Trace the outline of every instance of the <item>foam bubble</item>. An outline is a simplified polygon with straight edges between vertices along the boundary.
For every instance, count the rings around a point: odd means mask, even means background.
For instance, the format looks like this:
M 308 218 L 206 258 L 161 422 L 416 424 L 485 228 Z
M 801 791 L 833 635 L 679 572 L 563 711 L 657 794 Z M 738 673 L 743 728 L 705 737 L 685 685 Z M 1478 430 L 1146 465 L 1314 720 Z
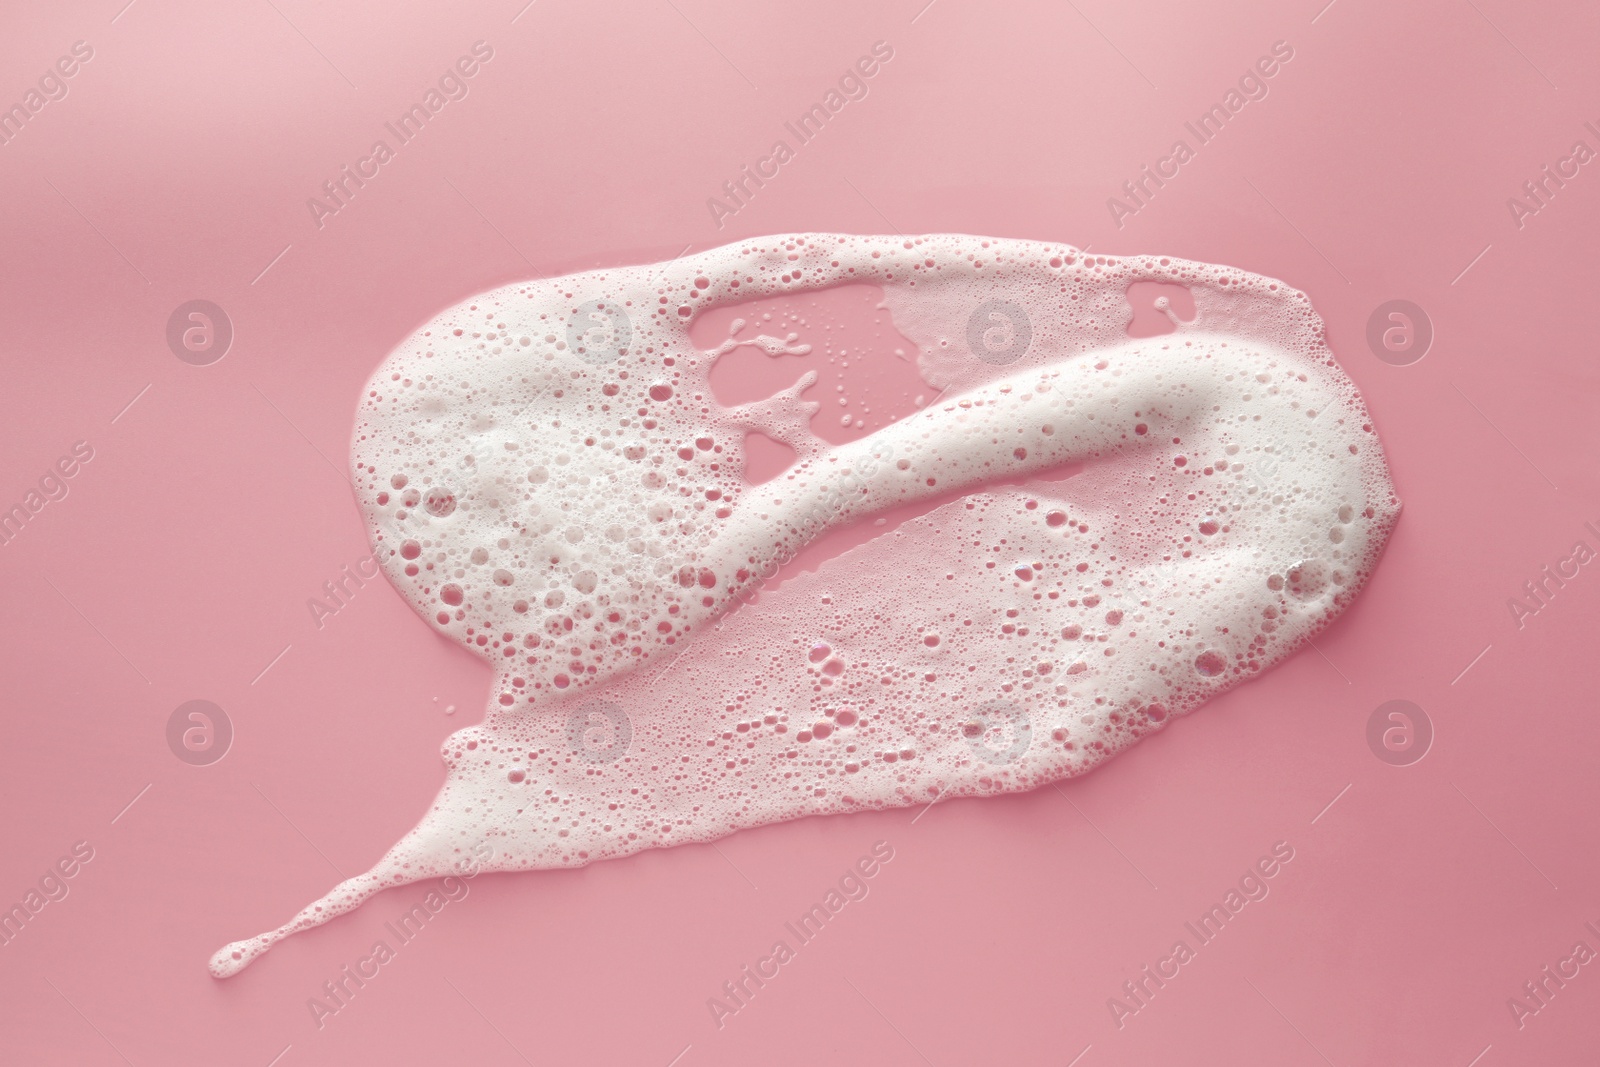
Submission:
M 276 931 L 220 950 L 211 971 L 231 975 L 282 937 L 347 911 L 382 888 L 450 873 L 489 844 L 488 871 L 572 866 L 790 818 L 1021 790 L 1085 771 L 1216 694 L 1273 666 L 1335 617 L 1365 582 L 1399 509 L 1363 402 L 1327 351 L 1322 324 L 1301 292 L 1241 270 L 1160 257 L 1090 257 L 1068 246 L 953 235 L 904 238 L 812 234 L 751 240 L 676 261 L 506 286 L 444 312 L 398 347 L 368 383 L 353 437 L 353 470 L 371 540 L 388 577 L 430 626 L 486 659 L 496 675 L 484 720 L 445 741 L 446 783 L 425 818 L 369 872 L 346 881 Z M 689 340 L 688 326 L 708 308 L 850 283 L 878 285 L 930 388 L 915 414 L 849 443 L 831 446 L 812 433 L 806 379 L 768 399 L 727 409 L 715 402 L 707 375 L 717 357 L 746 344 L 773 355 L 800 351 L 795 337 L 748 336 L 702 352 Z M 922 501 L 927 513 L 757 597 L 762 582 L 824 531 Z M 1197 312 L 1165 335 L 1129 340 L 1127 290 L 1136 281 L 1185 286 Z M 796 463 L 758 486 L 743 478 L 745 437 L 754 432 L 791 447 Z M 1035 480 L 1083 463 L 1071 481 Z

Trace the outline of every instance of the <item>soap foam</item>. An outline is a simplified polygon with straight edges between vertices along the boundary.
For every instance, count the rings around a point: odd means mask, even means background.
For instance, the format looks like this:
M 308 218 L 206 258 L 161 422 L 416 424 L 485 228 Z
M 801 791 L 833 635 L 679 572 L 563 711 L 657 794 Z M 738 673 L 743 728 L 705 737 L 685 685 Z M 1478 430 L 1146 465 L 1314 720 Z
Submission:
M 1092 257 L 1068 246 L 954 235 L 908 238 L 812 234 L 751 240 L 671 262 L 506 286 L 444 312 L 399 346 L 369 381 L 353 435 L 353 472 L 372 543 L 389 579 L 432 627 L 488 660 L 496 675 L 485 719 L 444 742 L 448 778 L 427 816 L 370 871 L 346 881 L 277 930 L 219 950 L 211 973 L 233 975 L 281 938 L 348 911 L 380 889 L 463 871 L 568 867 L 797 817 L 1018 791 L 1084 772 L 1215 695 L 1272 667 L 1340 614 L 1368 576 L 1399 510 L 1374 429 L 1305 295 L 1253 273 L 1162 257 Z M 853 283 L 877 285 L 937 399 L 919 412 L 853 442 L 830 446 L 811 432 L 806 379 L 766 400 L 724 409 L 707 380 L 715 359 L 739 346 L 794 353 L 795 337 L 767 337 L 747 328 L 708 353 L 689 341 L 689 324 L 710 308 Z M 759 590 L 801 548 L 827 531 L 896 507 L 942 499 L 924 514 L 770 591 Z M 1140 281 L 1187 287 L 1197 314 L 1165 335 L 1129 340 L 1127 287 Z M 796 464 L 760 486 L 742 478 L 744 436 L 754 430 L 794 448 Z M 1084 466 L 1071 481 L 1048 481 L 1070 463 Z

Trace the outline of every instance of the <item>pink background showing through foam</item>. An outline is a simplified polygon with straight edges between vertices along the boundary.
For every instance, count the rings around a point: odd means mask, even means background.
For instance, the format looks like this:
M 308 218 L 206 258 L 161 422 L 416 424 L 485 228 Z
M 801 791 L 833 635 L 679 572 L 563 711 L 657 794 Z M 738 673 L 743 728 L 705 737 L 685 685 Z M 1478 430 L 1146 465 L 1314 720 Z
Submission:
M 702 1 L 414 4 L 110 2 L 9 7 L 0 36 L 0 102 L 11 103 L 80 38 L 95 55 L 0 153 L 4 417 L 0 419 L 0 506 L 10 507 L 79 439 L 96 455 L 0 555 L 3 596 L 0 900 L 10 905 L 80 839 L 95 857 L 0 955 L 0 1063 L 633 1063 L 645 1064 L 998 1063 L 1556 1064 L 1586 1062 L 1600 1033 L 1600 964 L 1587 965 L 1519 1028 L 1506 1002 L 1600 923 L 1594 646 L 1600 563 L 1586 566 L 1519 630 L 1506 601 L 1600 524 L 1593 311 L 1600 177 L 1587 165 L 1519 228 L 1505 202 L 1600 120 L 1600 14 L 1585 4 L 1323 2 L 984 4 L 970 0 L 752 5 Z M 991 233 L 1237 264 L 1309 291 L 1381 431 L 1406 510 L 1371 586 L 1314 648 L 1078 781 L 1012 798 L 794 823 L 570 872 L 480 878 L 319 1030 L 305 1004 L 428 887 L 399 889 L 219 983 L 203 967 L 215 947 L 269 926 L 376 858 L 417 820 L 440 783 L 439 740 L 478 715 L 487 681 L 478 664 L 430 634 L 385 584 L 369 584 L 318 630 L 305 601 L 368 551 L 342 468 L 358 389 L 385 352 L 421 319 L 472 293 L 530 275 L 660 259 L 756 233 L 889 230 Z M 719 1030 L 705 1004 L 878 839 L 896 850 L 870 889 Z M 495 57 L 343 210 L 316 226 L 305 203 L 480 38 Z M 705 204 L 879 39 L 895 54 L 854 101 L 719 230 Z M 1219 936 L 1119 1029 L 1106 1004 L 1280 839 L 1296 856 Z M 1280 39 L 1295 51 L 1268 87 L 1119 229 L 1105 204 Z M 238 732 L 227 758 L 202 768 L 175 759 L 163 736 L 172 709 L 198 697 L 224 706 Z M 194 297 L 225 307 L 237 336 L 220 363 L 190 367 L 166 349 L 167 315 Z M 1391 367 L 1366 348 L 1367 317 L 1393 297 L 1421 304 L 1438 335 L 1420 363 Z M 1367 716 L 1391 698 L 1417 702 L 1437 730 L 1426 759 L 1396 768 L 1367 748 Z

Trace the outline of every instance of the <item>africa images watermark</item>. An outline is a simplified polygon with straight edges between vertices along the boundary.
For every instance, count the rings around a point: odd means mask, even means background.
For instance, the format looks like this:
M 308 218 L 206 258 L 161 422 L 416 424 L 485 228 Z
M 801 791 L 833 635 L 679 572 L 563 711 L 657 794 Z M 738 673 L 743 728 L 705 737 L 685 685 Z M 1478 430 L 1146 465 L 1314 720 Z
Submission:
M 61 857 L 39 878 L 37 888 L 29 888 L 19 902 L 0 914 L 0 947 L 8 947 L 49 903 L 63 901 L 70 892 L 69 880 L 75 877 L 94 857 L 94 849 L 88 841 L 79 841 L 73 845 L 69 854 Z
M 386 139 L 375 140 L 367 155 L 356 160 L 354 166 L 342 165 L 336 178 L 323 182 L 324 198 L 308 198 L 306 205 L 317 228 L 323 229 L 325 217 L 335 215 L 349 204 L 366 182 L 377 177 L 382 167 L 394 159 L 399 148 L 417 137 L 429 121 L 440 113 L 449 102 L 465 99 L 471 90 L 469 82 L 494 56 L 494 48 L 481 39 L 471 46 L 471 55 L 463 55 L 437 79 L 437 85 L 424 91 L 420 103 L 414 103 L 392 122 L 383 124 L 396 143 L 392 148 Z
M 1124 228 L 1126 218 L 1135 215 L 1146 206 L 1166 183 L 1179 175 L 1181 167 L 1195 158 L 1199 149 L 1217 137 L 1231 120 L 1238 116 L 1249 102 L 1264 100 L 1269 92 L 1269 81 L 1294 58 L 1294 48 L 1286 41 L 1280 40 L 1273 43 L 1269 54 L 1261 56 L 1225 93 L 1219 103 L 1213 105 L 1193 122 L 1185 121 L 1184 126 L 1195 142 L 1192 147 L 1187 139 L 1179 138 L 1168 153 L 1151 164 L 1142 166 L 1138 176 L 1123 183 L 1124 199 L 1114 196 L 1107 199 L 1107 208 L 1118 229 Z
M 0 512 L 0 545 L 6 545 L 18 537 L 24 527 L 50 503 L 64 500 L 70 492 L 69 480 L 76 476 L 95 456 L 94 448 L 86 439 L 73 443 L 69 454 L 63 454 L 37 479 L 37 488 L 28 488 L 19 502 Z
M 1519 1030 L 1525 1028 L 1528 1020 L 1541 1012 L 1568 983 L 1579 976 L 1583 967 L 1596 958 L 1596 952 L 1582 939 L 1574 944 L 1570 954 L 1541 969 L 1534 979 L 1524 982 L 1522 995 L 1507 998 L 1507 1008 Z M 1584 927 L 1591 934 L 1600 939 L 1600 928 L 1593 922 L 1585 922 Z
M 470 890 L 469 881 L 482 871 L 495 852 L 485 841 L 474 846 L 473 855 L 456 862 L 457 873 L 443 877 L 438 888 L 429 890 L 422 899 L 384 925 L 395 943 L 392 947 L 387 939 L 379 939 L 372 946 L 368 954 L 342 967 L 335 977 L 324 983 L 322 993 L 308 998 L 306 1004 L 318 1029 L 324 1028 L 327 1019 L 350 1006 L 357 994 L 382 973 L 382 968 L 396 958 L 398 950 L 413 941 L 449 904 L 464 901 Z
M 68 80 L 77 74 L 94 56 L 94 49 L 87 41 L 79 40 L 70 45 L 70 54 L 61 55 L 37 80 L 36 85 L 26 90 L 18 101 L 0 112 L 0 145 L 8 144 L 23 131 L 26 125 L 50 103 L 64 99 L 69 91 Z
M 1528 218 L 1538 214 L 1547 207 L 1566 183 L 1578 177 L 1583 166 L 1597 157 L 1596 150 L 1581 138 L 1573 143 L 1567 155 L 1559 158 L 1554 165 L 1544 164 L 1538 176 L 1523 183 L 1522 195 L 1509 197 L 1506 203 L 1513 222 L 1518 230 L 1524 229 Z M 1582 126 L 1600 143 L 1600 130 L 1592 121 L 1585 121 Z
M 866 99 L 869 91 L 868 83 L 895 55 L 889 42 L 879 40 L 872 45 L 869 55 L 860 56 L 838 79 L 835 87 L 830 87 L 819 102 L 812 105 L 793 122 L 784 121 L 783 126 L 797 143 L 794 148 L 782 137 L 774 142 L 768 154 L 751 165 L 742 165 L 738 177 L 723 183 L 723 194 L 727 198 L 711 197 L 705 202 L 717 229 L 723 228 L 725 219 L 735 215 L 747 205 L 764 185 L 777 177 L 782 166 L 796 158 L 798 147 L 804 146 L 817 136 L 831 119 L 842 111 L 848 102 Z
M 1576 540 L 1566 557 L 1557 559 L 1553 564 L 1542 567 L 1534 579 L 1525 582 L 1522 593 L 1507 599 L 1507 607 L 1518 630 L 1525 628 L 1527 620 L 1549 607 L 1560 590 L 1580 575 L 1582 567 L 1596 558 L 1596 552 L 1583 540 Z M 1600 543 L 1600 531 L 1593 522 L 1584 522 L 1584 529 Z
M 1223 896 L 1220 903 L 1214 903 L 1196 922 L 1184 922 L 1185 930 L 1196 941 L 1193 947 L 1184 939 L 1178 939 L 1154 965 L 1144 964 L 1138 977 L 1123 982 L 1122 997 L 1113 996 L 1107 999 L 1106 1006 L 1119 1030 L 1126 1026 L 1126 1020 L 1148 1007 L 1159 990 L 1182 973 L 1181 968 L 1196 959 L 1198 950 L 1216 939 L 1228 924 L 1242 912 L 1248 903 L 1263 901 L 1270 892 L 1269 880 L 1276 876 L 1295 857 L 1295 849 L 1285 841 L 1277 841 L 1269 854 L 1258 859 Z
M 325 597 L 307 597 L 306 605 L 316 629 L 322 630 L 326 623 L 326 619 L 336 615 L 352 601 L 361 588 L 378 577 L 381 569 L 375 552 L 357 560 L 352 569 L 350 565 L 343 566 L 335 579 L 324 582 L 322 587 Z

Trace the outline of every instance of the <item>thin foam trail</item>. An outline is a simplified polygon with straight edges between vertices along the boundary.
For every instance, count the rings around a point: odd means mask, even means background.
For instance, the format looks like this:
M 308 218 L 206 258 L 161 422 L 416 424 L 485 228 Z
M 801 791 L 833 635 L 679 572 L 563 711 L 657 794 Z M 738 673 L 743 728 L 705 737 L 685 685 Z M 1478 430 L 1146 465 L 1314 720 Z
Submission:
M 1069 246 L 957 235 L 892 237 L 813 234 L 755 239 L 675 261 L 506 286 L 447 310 L 403 342 L 374 374 L 361 401 L 352 446 L 353 475 L 371 540 L 390 580 L 430 627 L 486 659 L 495 675 L 483 723 L 452 733 L 442 748 L 447 780 L 424 819 L 369 872 L 345 881 L 278 930 L 222 948 L 210 962 L 218 978 L 236 973 L 282 938 L 348 912 L 380 889 L 465 871 L 564 868 L 793 818 L 1027 790 L 1089 769 L 1289 655 L 1346 608 L 1371 572 L 1400 510 L 1372 424 L 1305 295 L 1258 274 L 1164 257 L 1091 257 Z M 804 380 L 752 405 L 719 406 L 707 379 L 715 360 L 742 346 L 775 356 L 800 351 L 796 336 L 753 335 L 738 320 L 728 341 L 705 352 L 690 342 L 689 325 L 711 308 L 854 283 L 877 285 L 936 400 L 915 414 L 848 444 L 830 445 L 812 433 Z M 914 504 L 919 516 L 772 590 L 762 586 L 803 547 L 831 529 Z M 1129 340 L 1129 284 L 1182 284 L 1192 293 L 1197 315 L 1160 337 Z M 758 486 L 744 480 L 743 441 L 754 430 L 793 447 L 795 465 Z M 1072 464 L 1082 468 L 1069 482 L 1042 480 Z

